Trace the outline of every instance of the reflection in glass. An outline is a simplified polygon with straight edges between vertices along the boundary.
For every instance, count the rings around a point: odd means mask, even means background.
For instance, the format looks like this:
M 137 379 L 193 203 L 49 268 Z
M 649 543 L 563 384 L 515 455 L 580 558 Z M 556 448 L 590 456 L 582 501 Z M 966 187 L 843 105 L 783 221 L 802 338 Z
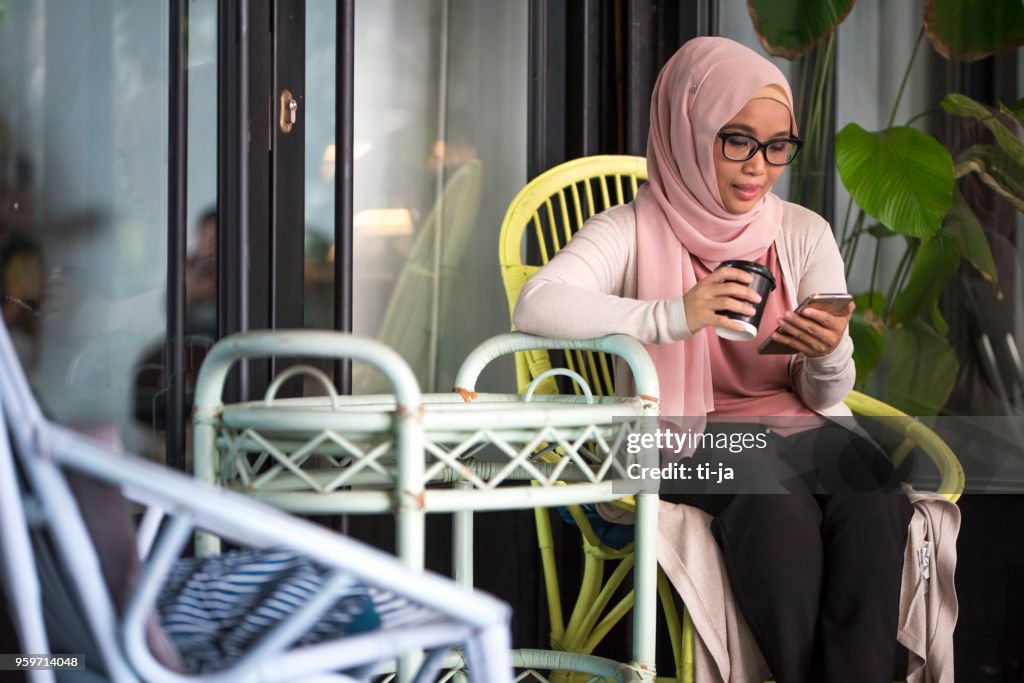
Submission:
M 398 350 L 412 366 L 424 390 L 449 390 L 460 360 L 485 337 L 507 330 L 508 322 L 496 259 L 497 232 L 508 201 L 525 181 L 527 8 L 519 3 L 484 3 L 456 0 L 356 2 L 354 173 L 354 331 L 378 338 Z M 307 45 L 306 324 L 312 327 L 331 327 L 334 144 L 333 133 L 334 2 L 310 0 L 307 4 Z M 374 372 L 355 366 L 352 386 L 357 393 L 387 389 Z M 510 389 L 512 373 L 509 368 L 484 379 Z
M 167 220 L 168 12 L 163 0 L 110 0 L 106 2 L 26 1 L 5 4 L 0 19 L 0 245 L 29 244 L 7 262 L 4 295 L 24 301 L 32 311 L 4 308 L 5 321 L 17 316 L 19 347 L 43 404 L 57 420 L 81 426 L 114 427 L 128 447 L 159 459 L 164 448 L 155 406 L 162 391 L 161 360 L 165 329 Z M 190 132 L 205 151 L 190 148 L 190 223 L 214 203 L 216 169 L 213 113 L 215 109 L 215 0 L 190 1 L 192 53 Z

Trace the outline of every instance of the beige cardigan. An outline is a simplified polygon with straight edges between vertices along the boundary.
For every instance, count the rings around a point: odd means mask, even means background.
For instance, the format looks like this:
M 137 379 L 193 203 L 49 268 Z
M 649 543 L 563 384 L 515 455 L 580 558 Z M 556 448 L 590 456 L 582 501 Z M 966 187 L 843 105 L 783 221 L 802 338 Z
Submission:
M 690 338 L 682 300 L 637 301 L 635 215 L 632 205 L 623 205 L 593 217 L 554 258 L 528 281 L 521 293 L 514 314 L 514 324 L 520 330 L 546 336 L 584 338 L 622 332 L 648 343 L 667 343 Z M 764 680 L 765 663 L 733 600 L 718 548 L 710 532 L 710 516 L 694 507 L 660 503 L 658 561 L 691 612 L 697 634 L 697 681 L 732 683 Z M 958 612 L 953 582 L 956 557 L 955 544 L 959 526 L 959 510 L 942 496 L 909 492 L 914 508 L 905 554 L 898 639 L 910 652 L 908 683 L 953 681 L 953 630 Z M 843 263 L 828 224 L 815 213 L 789 202 L 784 203 L 782 228 L 775 244 L 793 307 L 810 293 L 846 291 Z M 789 368 L 794 387 L 804 404 L 825 415 L 850 415 L 842 400 L 852 388 L 855 374 L 852 342 L 846 333 L 837 348 L 823 358 L 794 357 Z M 625 394 L 632 387 L 627 368 L 616 366 L 616 387 Z M 922 570 L 923 555 L 929 555 L 928 576 Z
M 768 671 L 760 652 L 734 601 L 719 550 L 710 530 L 711 517 L 697 508 L 663 502 L 660 506 L 658 556 L 659 562 L 691 614 L 697 635 L 695 656 L 696 680 L 702 683 L 745 683 L 767 680 Z M 960 520 L 959 509 L 940 494 L 907 492 L 914 508 L 905 549 L 897 638 L 909 651 L 907 683 L 941 683 L 954 681 L 953 635 L 958 609 L 954 586 L 956 543 Z

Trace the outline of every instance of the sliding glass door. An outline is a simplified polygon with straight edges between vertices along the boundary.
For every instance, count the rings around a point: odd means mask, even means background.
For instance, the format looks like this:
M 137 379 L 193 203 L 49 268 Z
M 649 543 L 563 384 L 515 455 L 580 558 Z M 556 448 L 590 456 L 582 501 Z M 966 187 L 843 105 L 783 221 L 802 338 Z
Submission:
M 207 348 L 225 334 L 244 329 L 301 327 L 350 330 L 380 338 L 404 354 L 426 390 L 447 390 L 460 358 L 482 339 L 509 327 L 495 256 L 498 229 L 506 204 L 526 179 L 527 4 L 468 0 L 23 0 L 0 3 L 0 255 L 3 269 L 4 314 L 39 394 L 55 418 L 115 435 L 135 451 L 180 468 L 187 467 L 187 420 L 191 386 Z M 239 395 L 259 394 L 273 368 L 255 363 L 238 376 L 232 388 Z M 379 389 L 379 380 L 358 368 L 344 382 L 365 391 Z M 485 380 L 511 389 L 511 368 Z

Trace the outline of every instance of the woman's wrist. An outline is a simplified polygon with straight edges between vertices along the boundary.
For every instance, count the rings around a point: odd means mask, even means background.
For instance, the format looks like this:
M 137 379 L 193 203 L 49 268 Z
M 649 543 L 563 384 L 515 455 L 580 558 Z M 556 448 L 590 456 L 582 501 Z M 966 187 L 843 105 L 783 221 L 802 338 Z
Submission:
M 683 297 L 679 297 L 669 301 L 667 306 L 669 331 L 672 337 L 677 340 L 684 340 L 693 336 L 694 331 L 689 328 L 688 319 L 685 303 Z

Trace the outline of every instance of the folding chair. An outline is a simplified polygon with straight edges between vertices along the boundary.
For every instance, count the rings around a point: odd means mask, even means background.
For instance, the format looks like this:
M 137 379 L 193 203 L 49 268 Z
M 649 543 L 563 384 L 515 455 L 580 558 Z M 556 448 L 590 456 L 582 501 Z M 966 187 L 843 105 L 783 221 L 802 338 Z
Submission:
M 248 498 L 204 484 L 135 457 L 114 452 L 79 434 L 46 421 L 34 400 L 5 329 L 0 325 L 0 540 L 3 584 L 23 651 L 34 655 L 70 653 L 83 655 L 93 680 L 181 682 L 188 681 L 355 681 L 389 667 L 395 658 L 426 651 L 414 680 L 419 683 L 436 680 L 438 670 L 455 665 L 473 680 L 485 683 L 512 681 L 507 605 L 483 594 L 465 589 L 442 577 L 410 571 L 390 556 Z M 147 645 L 146 622 L 152 616 L 163 583 L 197 528 L 252 549 L 283 549 L 314 562 L 324 574 L 324 587 L 280 621 L 228 668 L 200 675 L 176 672 L 156 659 Z M 141 574 L 121 614 L 116 609 L 102 575 L 98 554 L 66 479 L 71 471 L 121 488 L 128 498 L 148 508 L 140 529 L 140 547 L 147 551 Z M 422 607 L 426 617 L 408 624 L 300 646 L 294 643 L 341 597 L 353 578 Z M 55 681 L 54 671 L 28 671 L 31 683 Z M 86 671 L 69 671 L 67 680 L 85 680 Z M 450 653 L 456 647 L 464 648 L 464 658 Z

